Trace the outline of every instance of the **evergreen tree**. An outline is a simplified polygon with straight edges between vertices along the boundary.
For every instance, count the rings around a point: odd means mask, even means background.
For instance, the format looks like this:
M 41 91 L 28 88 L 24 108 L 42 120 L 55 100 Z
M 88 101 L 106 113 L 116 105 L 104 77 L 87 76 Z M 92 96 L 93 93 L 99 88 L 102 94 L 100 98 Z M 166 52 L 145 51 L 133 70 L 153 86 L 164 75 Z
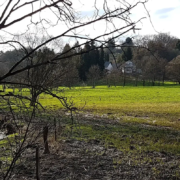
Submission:
M 85 45 L 82 51 L 84 53 L 81 56 L 81 58 L 80 65 L 78 69 L 79 71 L 79 75 L 81 80 L 85 81 L 87 80 L 87 76 L 86 75 L 88 74 L 90 67 L 95 66 L 93 65 L 98 65 L 102 71 L 104 68 L 104 63 L 105 57 L 103 48 L 102 47 L 100 51 L 99 51 L 96 46 L 94 42 L 94 41 L 89 42 L 91 43 L 87 42 Z
M 88 71 L 91 66 L 91 58 L 90 53 L 91 47 L 89 43 L 87 42 L 85 45 L 83 52 L 84 51 L 83 57 L 85 72 L 89 72 Z
M 96 46 L 94 42 L 95 41 L 91 41 L 91 47 L 90 58 L 90 62 L 91 66 L 90 67 L 93 65 L 97 65 L 98 63 L 99 56 L 99 52 L 97 48 L 96 50 Z
M 115 48 L 115 42 L 114 38 L 109 38 L 108 41 L 108 45 L 107 46 L 109 50 L 109 54 L 110 53 L 114 52 Z
M 104 59 L 105 63 L 107 60 L 109 63 L 109 53 L 106 52 L 104 55 Z
M 101 47 L 99 54 L 99 59 L 98 64 L 100 68 L 101 71 L 105 70 L 104 69 L 105 56 L 103 47 Z
M 91 50 L 91 47 L 89 43 L 87 42 L 84 47 L 81 51 L 82 51 L 82 54 L 80 60 L 80 64 L 78 69 L 79 73 L 79 76 L 81 80 L 86 81 L 87 79 L 86 75 L 88 71 L 91 66 L 91 62 L 90 53 L 89 51 Z
M 80 64 L 78 68 L 78 72 L 80 80 L 85 81 L 86 81 L 86 74 L 84 60 L 82 55 L 81 58 Z
M 72 58 L 71 57 L 72 53 L 73 55 L 73 51 L 69 49 L 71 49 L 71 48 L 69 44 L 67 43 L 64 47 L 62 53 L 62 57 L 64 57 L 60 64 L 64 67 L 67 66 L 67 65 Z
M 133 44 L 133 42 L 131 38 L 129 37 L 127 37 L 125 41 L 126 45 L 132 46 Z
M 81 52 L 82 50 L 80 46 L 79 48 L 79 42 L 78 41 L 74 44 L 73 48 L 74 48 L 73 52 L 74 52 L 73 62 L 74 62 L 77 68 L 79 68 L 81 60 Z
M 179 39 L 176 44 L 176 48 L 180 50 L 180 39 Z
M 123 59 L 125 61 L 132 60 L 133 55 L 132 50 L 130 47 L 127 47 L 127 48 L 123 50 L 122 60 Z
M 123 51 L 122 59 L 125 61 L 132 60 L 133 56 L 132 50 L 131 46 L 133 46 L 133 42 L 131 38 L 129 37 L 127 38 L 126 38 L 125 42 L 122 44 L 126 47 L 122 47 L 122 53 Z

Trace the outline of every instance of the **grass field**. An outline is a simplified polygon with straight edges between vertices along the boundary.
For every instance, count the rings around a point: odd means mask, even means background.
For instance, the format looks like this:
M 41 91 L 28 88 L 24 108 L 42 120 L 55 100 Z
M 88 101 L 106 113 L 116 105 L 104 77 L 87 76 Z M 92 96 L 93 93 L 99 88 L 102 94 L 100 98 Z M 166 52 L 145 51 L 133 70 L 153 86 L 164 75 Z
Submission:
M 168 168 L 174 168 L 175 170 L 171 175 L 176 178 L 180 178 L 180 162 L 175 160 L 180 158 L 180 85 L 168 85 L 164 86 L 147 86 L 145 87 L 141 86 L 137 87 L 131 86 L 124 87 L 120 86 L 107 88 L 107 86 L 98 86 L 94 89 L 90 87 L 78 87 L 70 89 L 66 88 L 59 88 L 62 92 L 58 94 L 67 97 L 79 110 L 78 112 L 82 115 L 78 123 L 78 128 L 74 128 L 73 137 L 71 137 L 81 141 L 100 140 L 107 148 L 114 147 L 124 153 L 123 159 L 124 158 L 128 157 L 128 163 L 130 161 L 136 166 L 140 165 L 147 166 L 153 171 L 156 171 L 154 176 L 158 178 L 159 171 L 160 172 L 164 173 L 164 167 Z M 62 108 L 63 108 L 57 99 L 45 94 L 41 94 L 39 100 L 48 110 L 57 111 Z M 61 138 L 68 138 L 71 130 L 72 130 L 71 120 L 66 117 L 63 121 L 66 125 Z M 122 164 L 122 156 L 121 158 L 113 160 L 116 164 Z M 29 92 L 27 89 L 23 89 L 23 94 L 29 97 Z M 89 115 L 90 118 L 85 118 L 85 115 Z M 171 156 L 171 161 L 166 159 Z M 10 88 L 5 91 L 12 91 Z M 18 93 L 18 89 L 14 92 Z M 74 117 L 76 121 L 76 115 Z
M 108 88 L 107 86 L 98 86 L 94 89 L 89 86 L 87 87 L 79 87 L 70 89 L 68 88 L 58 88 L 64 91 L 58 94 L 66 97 L 75 104 L 74 106 L 83 111 L 101 115 L 107 115 L 112 119 L 118 119 L 123 117 L 123 120 L 129 122 L 144 123 L 153 125 L 168 126 L 178 129 L 180 129 L 180 86 L 176 85 L 171 85 L 169 84 L 165 86 L 140 86 L 136 87 L 132 86 L 121 87 L 123 86 L 112 87 Z M 41 94 L 38 100 L 48 109 L 53 110 L 57 110 L 63 107 L 57 99 L 53 98 L 49 95 Z M 23 95 L 29 96 L 29 93 L 27 89 L 23 89 Z M 5 91 L 12 91 L 12 89 L 8 89 Z M 18 90 L 15 91 L 18 93 Z
M 132 117 L 149 117 L 144 119 L 139 119 L 140 122 L 146 122 L 152 124 L 156 124 L 164 126 L 172 126 L 176 128 L 180 128 L 180 120 L 179 122 L 180 114 L 180 86 L 174 86 L 170 86 L 140 87 L 114 87 L 108 88 L 105 86 L 99 86 L 94 89 L 90 87 L 78 88 L 69 89 L 65 89 L 62 95 L 69 97 L 74 102 L 74 106 L 78 107 L 80 109 L 85 105 L 84 110 L 90 111 L 94 113 L 103 114 L 111 114 L 111 116 L 119 117 L 119 119 L 122 115 L 128 119 Z M 48 96 L 41 95 L 40 100 L 41 103 L 46 106 L 53 109 L 57 109 L 61 106 L 59 102 L 55 99 Z M 137 121 L 137 118 L 134 118 L 133 121 Z
M 141 147 L 141 150 L 145 149 L 162 151 L 163 150 L 170 152 L 175 152 L 180 154 L 180 146 L 179 142 L 180 136 L 179 132 L 180 128 L 180 86 L 176 85 L 171 86 L 139 87 L 114 87 L 108 88 L 105 86 L 99 86 L 94 89 L 90 87 L 79 88 L 69 89 L 65 89 L 63 95 L 69 97 L 74 102 L 76 107 L 81 108 L 86 103 L 84 110 L 84 112 L 96 115 L 103 118 L 104 117 L 110 120 L 118 120 L 120 123 L 120 125 L 115 127 L 113 126 L 108 132 L 103 130 L 95 133 L 97 137 L 111 141 L 119 147 L 123 147 L 119 137 L 123 136 L 124 134 L 129 137 L 133 136 L 136 142 L 145 144 L 144 148 Z M 45 96 L 41 95 L 40 101 L 42 104 L 47 105 L 52 109 L 60 107 L 57 100 L 53 99 L 49 99 Z M 89 136 L 93 139 L 94 134 L 91 126 L 86 125 L 81 127 L 85 133 L 89 132 Z M 128 148 L 126 147 L 129 151 L 130 140 L 126 140 L 126 144 L 128 144 Z M 126 124 L 126 127 L 123 125 Z

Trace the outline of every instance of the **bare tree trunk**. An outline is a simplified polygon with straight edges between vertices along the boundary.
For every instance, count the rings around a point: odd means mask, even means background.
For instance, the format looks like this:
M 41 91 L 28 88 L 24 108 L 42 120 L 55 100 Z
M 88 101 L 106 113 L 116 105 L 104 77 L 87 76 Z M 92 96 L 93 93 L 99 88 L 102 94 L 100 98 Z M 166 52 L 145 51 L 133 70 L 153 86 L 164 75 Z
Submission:
M 114 76 L 114 85 L 116 88 L 116 78 Z
M 108 76 L 107 78 L 107 83 L 108 89 L 110 86 L 110 84 Z
M 93 78 L 93 88 L 95 88 L 95 80 Z
M 126 83 L 126 79 L 125 74 L 124 72 L 123 81 L 123 87 L 124 87 Z
M 135 86 L 137 86 L 138 82 L 138 75 L 136 73 L 135 78 Z
M 165 73 L 163 73 L 163 75 L 162 80 L 164 86 L 165 77 Z
M 143 80 L 143 86 L 145 86 L 145 80 Z
M 3 84 L 3 89 L 4 93 L 6 89 L 6 85 L 4 84 Z
M 39 93 L 36 92 L 36 90 L 32 89 L 31 93 L 32 97 L 31 99 L 30 106 L 35 106 L 35 104 L 37 101 L 37 100 Z

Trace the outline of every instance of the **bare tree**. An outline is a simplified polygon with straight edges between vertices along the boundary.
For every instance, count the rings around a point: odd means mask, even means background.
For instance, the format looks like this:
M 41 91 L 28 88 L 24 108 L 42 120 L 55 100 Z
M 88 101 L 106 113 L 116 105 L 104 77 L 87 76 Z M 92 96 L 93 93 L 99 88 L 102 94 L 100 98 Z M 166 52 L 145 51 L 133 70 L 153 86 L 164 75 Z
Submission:
M 111 70 L 111 71 L 106 73 L 106 80 L 108 87 L 113 86 L 114 84 L 115 88 L 117 84 L 121 81 L 123 74 L 121 70 L 117 69 L 115 69 Z
M 101 77 L 100 76 L 101 72 L 99 66 L 98 65 L 94 65 L 90 67 L 89 71 L 87 76 L 90 81 L 92 81 L 92 88 L 95 88 L 97 80 Z
M 32 96 L 31 99 L 31 106 L 34 106 L 37 100 L 39 95 L 44 92 L 44 88 L 47 89 L 51 88 L 53 87 L 58 76 L 56 72 L 56 70 L 57 68 L 55 63 L 51 64 L 51 63 L 48 64 L 36 67 L 27 71 L 27 76 L 25 76 L 25 82 L 27 82 L 29 84 L 30 88 L 30 92 Z M 51 50 L 47 48 L 44 48 L 44 49 L 37 51 L 39 52 L 34 53 L 32 59 L 30 59 L 29 65 L 31 65 L 39 63 L 43 63 L 43 61 L 46 61 L 50 59 L 55 55 L 54 51 Z
M 178 56 L 175 58 L 170 62 L 166 65 L 166 75 L 167 79 L 172 81 L 177 82 L 180 84 L 180 56 Z
M 141 36 L 137 38 L 136 38 L 134 42 L 136 46 L 137 47 L 133 49 L 133 61 L 135 62 L 137 69 L 141 69 L 141 76 L 144 86 L 146 80 L 152 80 L 152 84 L 154 84 L 154 81 L 157 80 L 164 82 L 166 76 L 165 75 L 165 68 L 168 62 L 170 61 L 179 54 L 179 52 L 176 48 L 177 39 L 176 38 L 165 33 L 161 33 L 157 35 L 151 35 Z
M 31 97 L 10 92 L 6 94 L 0 92 L 1 100 L 6 104 L 6 108 L 9 113 L 10 111 L 15 123 L 17 119 L 13 107 L 16 106 L 16 111 L 22 110 L 26 124 L 26 129 L 21 138 L 16 149 L 13 149 L 13 154 L 11 163 L 6 167 L 7 171 L 3 175 L 3 179 L 9 179 L 11 176 L 17 161 L 21 156 L 21 155 L 27 148 L 36 144 L 38 134 L 33 133 L 31 123 L 35 121 L 36 113 L 38 113 L 40 103 L 36 101 L 39 93 L 38 91 L 48 94 L 56 98 L 69 110 L 72 105 L 67 103 L 67 98 L 55 94 L 50 89 L 51 85 L 46 82 L 54 81 L 54 77 L 49 75 L 55 72 L 51 70 L 55 63 L 61 62 L 65 59 L 68 59 L 81 54 L 92 50 L 67 54 L 71 51 L 79 47 L 83 47 L 85 43 L 96 42 L 98 45 L 97 49 L 106 45 L 110 36 L 113 36 L 114 40 L 131 31 L 139 30 L 137 25 L 143 18 L 131 21 L 131 11 L 138 6 L 143 4 L 145 7 L 146 0 L 138 0 L 131 4 L 124 0 L 114 0 L 112 1 L 102 0 L 100 4 L 95 0 L 92 1 L 93 5 L 93 13 L 92 17 L 84 17 L 76 11 L 76 5 L 79 1 L 74 2 L 70 0 L 56 0 L 52 1 L 46 0 L 5 0 L 1 2 L 0 11 L 0 29 L 2 33 L 0 37 L 0 49 L 7 50 L 21 50 L 23 55 L 18 58 L 5 73 L 0 76 L 0 84 L 6 84 L 19 85 L 31 89 Z M 80 41 L 78 47 L 73 47 L 63 52 L 58 50 L 58 46 L 52 47 L 52 42 L 55 40 L 59 41 L 64 38 L 67 40 L 69 38 Z M 30 48 L 28 47 L 32 39 L 21 40 L 20 36 L 28 33 L 35 37 L 33 30 L 39 28 L 43 31 L 40 36 L 47 36 L 47 38 L 40 41 L 32 41 L 36 44 Z M 52 48 L 57 52 L 51 56 L 49 54 L 43 58 L 38 57 L 38 53 L 47 47 Z M 95 27 L 99 28 L 99 24 L 101 24 L 105 27 L 104 30 L 95 31 L 95 35 L 87 35 L 86 30 L 91 29 Z M 11 77 L 16 77 L 29 73 L 28 79 L 24 82 L 15 80 Z M 26 101 L 30 101 L 33 106 L 29 109 Z M 56 33 L 52 32 L 56 26 L 60 27 Z M 38 75 L 40 70 L 44 78 L 41 79 Z M 18 33 L 14 32 L 16 28 Z M 26 118 L 28 114 L 30 118 Z M 55 34 L 53 36 L 49 34 Z

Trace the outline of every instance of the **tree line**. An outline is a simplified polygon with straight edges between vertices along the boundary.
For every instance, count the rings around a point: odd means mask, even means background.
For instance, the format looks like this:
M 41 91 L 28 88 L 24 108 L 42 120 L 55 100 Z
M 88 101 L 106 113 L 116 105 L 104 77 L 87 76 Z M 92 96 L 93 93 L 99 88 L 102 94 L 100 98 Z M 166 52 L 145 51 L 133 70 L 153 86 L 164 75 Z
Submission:
M 148 36 L 143 36 L 136 38 L 135 42 L 134 42 L 137 48 L 133 48 L 133 58 L 132 58 L 134 62 L 137 67 L 138 68 L 142 70 L 141 76 L 141 80 L 142 80 L 144 84 L 146 79 L 152 82 L 152 86 L 155 82 L 155 81 L 159 81 L 164 82 L 165 80 L 179 82 L 179 80 L 177 74 L 180 70 L 180 69 L 176 69 L 175 67 L 177 67 L 180 63 L 179 59 L 180 51 L 178 44 L 179 42 L 178 38 L 177 38 L 166 33 L 160 33 L 160 34 Z
M 116 43 L 113 38 L 109 38 L 106 44 L 101 46 L 94 41 L 85 42 L 83 47 L 79 45 L 78 41 L 73 45 L 65 44 L 60 53 L 59 51 L 59 57 L 63 59 L 62 61 L 34 68 L 34 69 L 19 74 L 11 78 L 11 80 L 19 81 L 33 85 L 40 84 L 48 88 L 49 87 L 66 86 L 71 88 L 72 86 L 76 85 L 80 82 L 85 82 L 90 81 L 94 88 L 97 80 L 104 79 L 107 84 L 116 84 L 120 81 L 123 81 L 124 86 L 127 78 L 136 81 L 134 82 L 141 81 L 144 86 L 146 81 L 151 82 L 153 86 L 157 80 L 163 82 L 166 80 L 180 82 L 180 40 L 166 33 L 161 33 L 157 35 L 140 36 L 133 38 L 127 38 L 121 43 Z M 1 52 L 0 56 L 1 68 L 1 74 L 3 75 L 13 64 L 17 62 L 19 58 L 25 55 L 21 49 L 17 49 L 11 51 Z M 37 64 L 51 59 L 57 55 L 54 50 L 46 47 L 39 50 L 29 57 L 24 66 Z M 137 71 L 131 74 L 122 73 L 122 65 L 128 60 L 132 61 L 136 68 L 140 70 L 140 72 Z M 111 62 L 114 66 L 112 70 L 108 72 L 105 68 L 105 62 Z M 32 89 L 32 94 L 36 97 L 42 92 L 40 91 L 35 93 Z
M 33 65 L 37 64 L 42 63 L 49 60 L 58 55 L 63 60 L 57 63 L 45 65 L 41 67 L 37 67 L 31 72 L 29 71 L 25 76 L 24 72 L 13 77 L 13 79 L 25 81 L 28 81 L 32 83 L 39 81 L 38 84 L 40 83 L 40 80 L 37 80 L 38 78 L 47 82 L 47 78 L 51 78 L 51 86 L 64 85 L 70 87 L 78 81 L 87 81 L 89 76 L 89 71 L 93 66 L 97 66 L 99 73 L 103 74 L 104 68 L 104 63 L 109 60 L 109 56 L 113 48 L 113 53 L 115 48 L 115 43 L 110 37 L 106 46 L 107 47 L 100 46 L 95 44 L 95 41 L 86 42 L 83 48 L 80 46 L 78 41 L 73 45 L 66 43 L 63 48 L 61 52 L 55 53 L 55 50 L 47 47 L 45 47 L 33 53 L 32 57 L 28 57 L 27 61 L 21 66 Z M 23 57 L 26 53 L 21 49 L 17 49 L 4 52 L 2 50 L 0 56 L 1 68 L 0 72 L 2 76 L 5 72 L 6 74 L 8 69 L 18 62 L 19 58 Z M 29 47 L 25 48 L 30 51 L 32 49 Z M 56 80 L 58 76 L 59 80 Z M 54 76 L 56 73 L 57 77 Z M 47 70 L 49 68 L 52 70 Z

